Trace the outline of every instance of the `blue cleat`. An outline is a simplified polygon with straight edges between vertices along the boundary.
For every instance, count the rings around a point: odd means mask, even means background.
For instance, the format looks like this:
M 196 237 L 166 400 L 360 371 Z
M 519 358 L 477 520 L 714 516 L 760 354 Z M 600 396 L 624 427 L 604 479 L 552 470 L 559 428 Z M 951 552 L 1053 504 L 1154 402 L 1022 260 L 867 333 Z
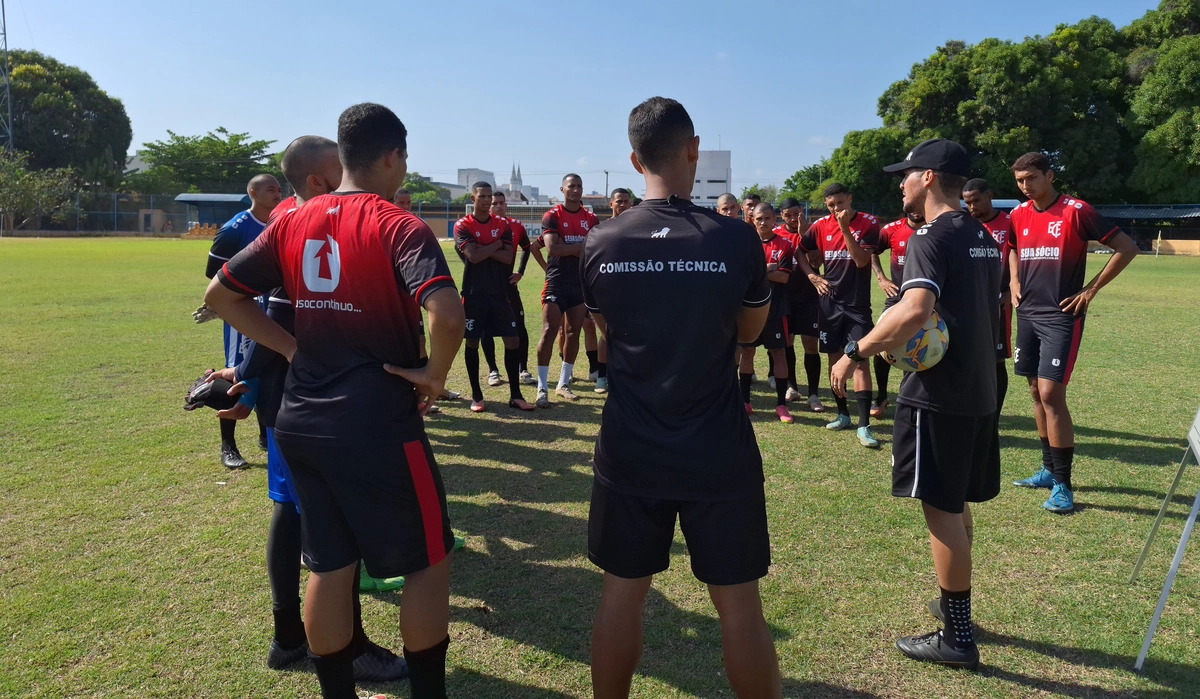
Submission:
M 840 431 L 851 427 L 851 419 L 849 415 L 843 414 L 838 414 L 838 416 L 831 422 L 826 425 L 825 428 L 832 431 Z
M 1071 490 L 1067 489 L 1065 485 L 1059 483 L 1055 483 L 1050 496 L 1043 504 L 1043 508 L 1051 512 L 1063 514 L 1072 512 L 1074 508 L 1073 501 L 1073 494 Z
M 874 449 L 878 449 L 880 445 L 878 441 L 873 435 L 869 426 L 865 426 L 857 428 L 857 437 L 861 445 L 867 448 Z
M 1050 489 L 1054 487 L 1055 483 L 1052 473 L 1043 466 L 1031 477 L 1013 482 L 1014 486 L 1029 488 L 1043 488 Z

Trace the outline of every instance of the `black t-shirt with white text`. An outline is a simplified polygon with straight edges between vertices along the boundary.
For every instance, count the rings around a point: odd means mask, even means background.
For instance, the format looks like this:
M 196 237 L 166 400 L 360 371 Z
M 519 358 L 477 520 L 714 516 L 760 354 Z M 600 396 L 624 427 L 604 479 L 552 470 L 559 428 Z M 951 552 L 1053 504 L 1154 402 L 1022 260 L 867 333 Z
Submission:
M 974 218 L 962 211 L 946 212 L 918 230 L 909 238 L 901 296 L 913 289 L 928 289 L 936 295 L 935 309 L 947 326 L 949 342 L 946 354 L 938 364 L 924 371 L 907 373 L 901 381 L 898 403 L 939 413 L 966 416 L 984 416 L 996 412 L 996 354 L 1000 292 L 999 249 L 990 233 Z
M 676 500 L 715 501 L 740 497 L 763 485 L 762 461 L 755 436 L 742 404 L 733 363 L 737 337 L 737 317 L 742 307 L 760 307 L 772 300 L 762 243 L 751 226 L 673 197 L 648 200 L 595 228 L 586 238 L 580 264 L 585 304 L 607 322 L 608 372 L 611 381 L 595 453 L 595 478 L 606 486 L 633 496 Z

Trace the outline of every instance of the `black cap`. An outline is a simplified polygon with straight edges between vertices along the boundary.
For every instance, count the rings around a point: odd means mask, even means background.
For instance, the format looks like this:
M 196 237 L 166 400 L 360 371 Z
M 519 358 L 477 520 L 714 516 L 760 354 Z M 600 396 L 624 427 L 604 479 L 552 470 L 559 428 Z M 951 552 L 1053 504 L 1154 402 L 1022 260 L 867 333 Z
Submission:
M 922 142 L 912 149 L 903 162 L 882 168 L 884 172 L 895 174 L 911 169 L 929 169 L 966 177 L 970 176 L 970 157 L 966 149 L 958 143 L 945 139 L 931 139 Z

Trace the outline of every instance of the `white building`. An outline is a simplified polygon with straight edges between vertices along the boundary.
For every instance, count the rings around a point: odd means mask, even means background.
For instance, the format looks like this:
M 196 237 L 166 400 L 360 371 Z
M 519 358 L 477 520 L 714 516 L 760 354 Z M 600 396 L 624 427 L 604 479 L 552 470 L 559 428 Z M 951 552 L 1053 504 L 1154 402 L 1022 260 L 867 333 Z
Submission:
M 700 150 L 699 157 L 692 194 L 692 201 L 698 204 L 713 206 L 721 194 L 732 191 L 731 150 Z
M 489 183 L 493 188 L 497 185 L 494 172 L 476 168 L 468 168 L 466 169 L 458 169 L 457 174 L 457 181 L 460 186 L 469 188 L 477 182 L 482 181 Z

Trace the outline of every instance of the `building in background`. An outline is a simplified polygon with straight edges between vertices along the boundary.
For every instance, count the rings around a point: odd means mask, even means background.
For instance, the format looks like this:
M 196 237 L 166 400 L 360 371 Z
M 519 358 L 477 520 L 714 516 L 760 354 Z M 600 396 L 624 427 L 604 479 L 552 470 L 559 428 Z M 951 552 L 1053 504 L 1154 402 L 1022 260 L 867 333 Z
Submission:
M 551 198 L 541 195 L 538 187 L 524 186 L 519 165 L 514 163 L 510 176 L 510 180 L 508 185 L 500 187 L 507 192 L 511 199 L 515 199 L 519 198 L 528 203 L 548 203 Z M 510 204 L 515 202 L 510 200 Z
M 721 194 L 732 191 L 731 150 L 700 150 L 692 196 L 692 201 L 697 204 L 713 206 Z
M 457 172 L 457 181 L 460 186 L 469 188 L 477 182 L 483 181 L 495 188 L 496 184 L 494 172 L 476 168 L 469 168 L 463 169 L 459 168 Z

